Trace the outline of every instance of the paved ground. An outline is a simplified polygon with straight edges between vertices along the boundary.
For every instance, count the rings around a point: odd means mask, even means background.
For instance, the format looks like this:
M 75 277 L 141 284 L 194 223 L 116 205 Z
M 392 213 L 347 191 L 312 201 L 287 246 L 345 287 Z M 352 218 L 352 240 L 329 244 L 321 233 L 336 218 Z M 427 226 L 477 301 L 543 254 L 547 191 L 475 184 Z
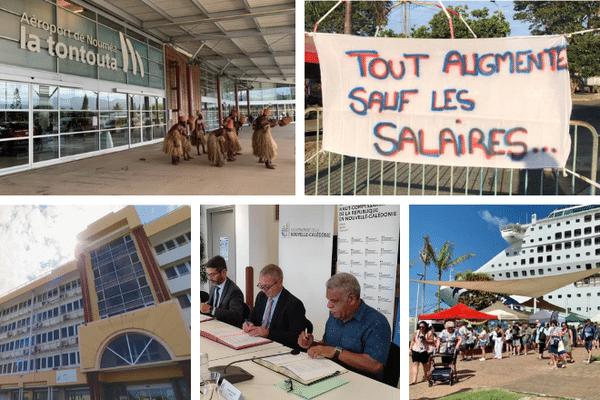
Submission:
M 320 153 L 317 169 L 316 157 L 311 158 L 315 152 L 314 136 L 310 136 L 305 145 L 305 159 L 311 159 L 305 166 L 305 195 L 336 195 L 380 195 L 515 195 L 525 194 L 534 195 L 586 195 L 590 193 L 590 184 L 571 175 L 564 176 L 551 170 L 517 170 L 505 169 L 425 166 L 420 164 L 410 164 L 386 162 L 349 157 L 342 158 L 336 154 Z M 573 104 L 571 119 L 589 123 L 600 133 L 600 101 L 598 95 L 578 95 Z M 591 178 L 592 134 L 585 128 L 578 128 L 577 145 L 577 161 L 574 169 L 572 158 L 567 162 L 567 168 L 574 170 L 587 178 Z M 574 127 L 569 131 L 574 138 Z
M 584 347 L 579 347 L 572 350 L 576 362 L 563 369 L 551 370 L 548 364 L 547 352 L 545 352 L 545 359 L 540 361 L 530 352 L 529 356 L 507 357 L 501 360 L 492 360 L 493 355 L 488 354 L 485 362 L 476 361 L 462 362 L 457 362 L 459 382 L 451 386 L 447 383 L 434 383 L 434 387 L 429 387 L 426 381 L 409 386 L 410 399 L 423 400 L 436 399 L 453 394 L 464 392 L 480 387 L 501 388 L 517 392 L 588 400 L 600 398 L 600 393 L 597 383 L 600 376 L 600 363 L 584 364 L 582 361 L 586 353 Z M 409 359 L 409 367 L 412 375 L 412 363 Z M 593 354 L 598 355 L 600 350 L 594 350 Z
M 241 156 L 237 156 L 237 160 L 220 168 L 212 166 L 208 160 L 207 155 L 197 156 L 194 148 L 192 155 L 193 159 L 175 166 L 170 164 L 170 158 L 161 151 L 162 143 L 139 147 L 132 149 L 8 175 L 0 176 L 0 195 L 293 195 L 295 191 L 295 124 L 291 124 L 285 127 L 276 127 L 271 131 L 278 146 L 278 157 L 275 161 L 276 170 L 269 170 L 252 155 L 251 144 L 251 129 L 245 125 L 239 133 L 243 150 Z

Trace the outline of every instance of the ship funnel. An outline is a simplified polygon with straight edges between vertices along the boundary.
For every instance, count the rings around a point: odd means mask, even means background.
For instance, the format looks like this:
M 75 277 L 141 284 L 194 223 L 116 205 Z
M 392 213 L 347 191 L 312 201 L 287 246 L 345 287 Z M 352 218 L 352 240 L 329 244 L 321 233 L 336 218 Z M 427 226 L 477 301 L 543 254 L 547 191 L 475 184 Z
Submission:
M 532 214 L 532 218 L 531 223 L 534 224 L 536 223 L 537 219 L 537 218 L 536 214 Z

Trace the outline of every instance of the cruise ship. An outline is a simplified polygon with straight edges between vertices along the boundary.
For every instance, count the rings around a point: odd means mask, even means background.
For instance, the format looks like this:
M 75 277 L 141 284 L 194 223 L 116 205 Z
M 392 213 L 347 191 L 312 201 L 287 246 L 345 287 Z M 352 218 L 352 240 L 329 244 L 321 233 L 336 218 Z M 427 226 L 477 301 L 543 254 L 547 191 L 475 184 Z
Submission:
M 536 214 L 532 215 L 531 222 L 526 224 L 513 224 L 501 227 L 501 235 L 510 245 L 476 271 L 488 273 L 494 280 L 518 279 L 557 275 L 591 269 L 600 268 L 600 205 L 586 205 L 584 206 L 570 206 L 553 210 L 546 218 L 537 219 Z M 573 283 L 545 295 L 543 299 L 568 311 L 592 318 L 600 313 L 600 273 Z M 455 304 L 458 297 L 465 289 L 442 288 L 442 300 L 451 305 Z

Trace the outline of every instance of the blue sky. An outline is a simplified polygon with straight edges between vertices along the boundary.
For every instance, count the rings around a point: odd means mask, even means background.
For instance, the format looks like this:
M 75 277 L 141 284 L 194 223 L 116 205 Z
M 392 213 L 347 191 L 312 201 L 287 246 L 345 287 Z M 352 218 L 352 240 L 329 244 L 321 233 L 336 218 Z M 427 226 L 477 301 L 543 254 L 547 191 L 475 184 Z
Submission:
M 84 206 L 46 205 L 0 205 L 0 260 L 0 295 L 35 278 L 50 269 L 60 266 L 74 258 L 74 250 L 77 243 L 77 234 L 85 230 L 87 226 L 108 214 L 122 209 L 124 205 L 88 205 Z M 136 206 L 136 210 L 142 223 L 146 224 L 160 217 L 177 208 L 179 206 L 150 205 Z
M 180 207 L 181 206 L 165 205 L 145 205 L 143 206 L 135 206 L 135 208 L 141 221 L 144 225 L 157 219 Z
M 511 37 L 525 36 L 529 36 L 529 24 L 513 20 L 514 13 L 513 1 L 442 1 L 445 7 L 461 5 L 466 5 L 469 12 L 476 9 L 488 8 L 490 16 L 494 11 L 501 10 L 511 27 Z M 436 7 L 410 4 L 408 7 L 409 25 L 409 33 L 412 27 L 418 27 L 422 25 L 428 26 L 428 23 L 431 19 L 440 9 Z M 397 33 L 404 33 L 404 6 L 398 6 L 390 14 L 387 28 L 391 29 Z
M 409 212 L 409 261 L 416 260 L 423 245 L 423 237 L 428 235 L 434 249 L 439 250 L 447 240 L 455 244 L 453 259 L 472 252 L 475 256 L 454 267 L 452 276 L 457 272 L 463 272 L 467 270 L 475 271 L 509 245 L 501 236 L 499 227 L 512 223 L 530 223 L 532 214 L 536 214 L 538 219 L 544 218 L 558 206 L 550 205 L 537 206 L 529 205 L 411 205 Z M 436 286 L 426 285 L 425 312 L 434 311 L 437 305 Z M 410 269 L 409 275 L 411 280 L 420 279 L 418 275 L 423 273 L 423 264 L 418 260 Z M 413 316 L 416 303 L 417 283 L 410 283 L 410 315 Z M 427 268 L 427 280 L 437 280 L 437 268 L 431 263 Z M 449 280 L 450 272 L 444 272 L 441 280 Z

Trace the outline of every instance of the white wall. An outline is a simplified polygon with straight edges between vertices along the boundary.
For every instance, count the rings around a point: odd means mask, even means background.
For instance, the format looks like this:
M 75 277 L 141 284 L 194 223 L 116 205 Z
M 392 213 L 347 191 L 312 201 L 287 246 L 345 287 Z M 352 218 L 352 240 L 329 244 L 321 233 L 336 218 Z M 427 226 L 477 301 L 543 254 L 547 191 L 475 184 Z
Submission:
M 331 275 L 332 240 L 307 238 L 303 239 L 281 238 L 280 255 L 280 265 L 285 273 L 284 286 L 304 303 L 307 318 L 313 323 L 315 339 L 321 340 L 329 314 L 327 307 L 326 291 L 325 284 Z M 323 226 L 322 232 L 333 232 L 336 210 L 335 205 L 311 205 L 309 206 L 281 206 L 281 225 L 291 221 L 291 228 L 302 228 Z
M 286 266 L 280 261 L 279 240 L 279 222 L 274 219 L 275 205 L 235 205 L 236 262 L 237 270 L 235 280 L 237 284 L 246 295 L 245 266 L 251 266 L 255 269 L 253 287 L 258 283 L 258 276 L 261 269 L 270 262 L 281 266 L 284 273 L 284 286 L 304 303 L 307 310 L 307 317 L 314 323 L 314 332 L 317 339 L 321 339 L 328 316 L 327 301 L 325 297 L 325 281 L 330 277 L 331 253 L 327 256 L 319 270 L 315 271 L 316 265 L 310 261 L 310 257 L 303 255 L 295 258 L 294 262 Z M 334 209 L 332 225 L 337 215 L 337 206 L 330 206 L 297 206 L 304 214 L 315 213 L 320 214 L 321 208 Z M 208 205 L 201 207 L 201 231 L 205 239 L 209 236 L 206 230 L 206 211 L 211 208 L 221 207 L 224 205 Z M 254 298 L 258 293 L 258 289 L 254 287 Z
M 275 220 L 275 205 L 254 205 L 250 207 L 250 262 L 248 265 L 252 266 L 254 271 L 254 277 L 253 286 L 255 286 L 258 282 L 260 272 L 263 267 L 269 264 L 278 264 L 279 254 L 278 227 L 278 221 Z M 254 297 L 258 294 L 257 288 L 255 288 Z
M 248 265 L 254 267 L 254 286 L 258 281 L 258 274 L 265 265 L 278 262 L 278 239 L 277 234 L 278 224 L 274 217 L 275 211 L 275 205 L 235 205 L 235 212 L 236 271 L 236 277 L 231 277 L 246 295 L 245 269 Z M 201 207 L 201 232 L 206 242 L 208 237 L 206 216 L 209 209 L 223 207 L 223 205 L 207 205 Z M 202 286 L 202 290 L 208 291 L 209 283 Z M 258 293 L 256 287 L 254 293 L 254 299 Z

